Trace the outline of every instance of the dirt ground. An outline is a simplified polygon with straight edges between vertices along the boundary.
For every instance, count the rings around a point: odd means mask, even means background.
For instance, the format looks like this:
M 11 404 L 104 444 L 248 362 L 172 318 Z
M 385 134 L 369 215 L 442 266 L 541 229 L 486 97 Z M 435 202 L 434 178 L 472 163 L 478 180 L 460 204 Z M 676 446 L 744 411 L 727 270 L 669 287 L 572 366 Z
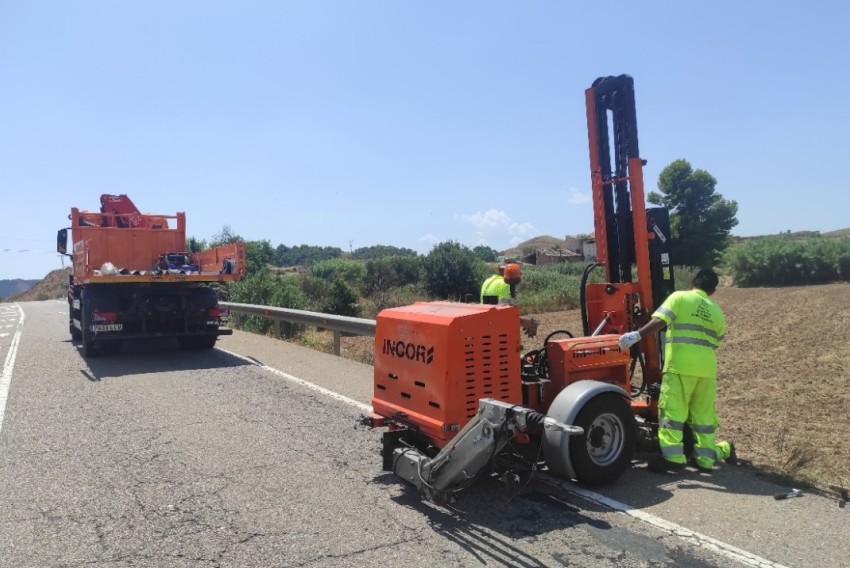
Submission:
M 720 419 L 719 438 L 734 440 L 740 458 L 765 472 L 784 475 L 825 487 L 829 485 L 850 486 L 850 321 L 850 282 L 832 285 L 779 288 L 719 288 L 713 298 L 727 315 L 727 340 L 719 351 L 718 408 Z M 537 338 L 524 340 L 525 349 L 534 349 L 552 331 L 565 329 L 576 335 L 581 334 L 580 311 L 569 311 L 533 315 L 540 323 Z M 347 338 L 343 340 L 343 353 L 364 360 L 364 350 L 371 350 L 371 338 Z

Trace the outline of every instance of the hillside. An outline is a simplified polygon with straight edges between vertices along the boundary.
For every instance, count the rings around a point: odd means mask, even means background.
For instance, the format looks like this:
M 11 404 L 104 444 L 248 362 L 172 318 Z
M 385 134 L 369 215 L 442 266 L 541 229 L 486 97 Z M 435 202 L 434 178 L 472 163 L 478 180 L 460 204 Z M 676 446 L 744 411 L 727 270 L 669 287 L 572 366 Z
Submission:
M 67 292 L 67 288 L 71 271 L 70 267 L 51 271 L 42 281 L 33 281 L 35 285 L 25 291 L 7 298 L 7 301 L 38 301 L 50 299 L 64 298 Z
M 31 280 L 15 279 L 13 280 L 0 280 L 0 300 L 14 296 L 14 295 L 26 292 L 39 282 L 39 280 Z
M 501 255 L 508 257 L 516 257 L 518 258 L 523 256 L 523 251 L 530 249 L 535 250 L 549 250 L 558 247 L 562 249 L 568 248 L 566 239 L 543 235 L 525 241 L 507 250 L 501 251 Z

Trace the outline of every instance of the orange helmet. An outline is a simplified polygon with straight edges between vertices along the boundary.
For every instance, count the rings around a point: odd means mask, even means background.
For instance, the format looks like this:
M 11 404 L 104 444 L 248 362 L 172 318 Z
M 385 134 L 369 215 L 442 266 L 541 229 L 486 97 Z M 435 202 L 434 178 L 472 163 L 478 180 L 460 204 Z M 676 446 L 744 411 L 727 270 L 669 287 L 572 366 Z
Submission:
M 515 263 L 505 264 L 503 270 L 503 277 L 506 283 L 511 284 L 519 284 L 522 277 L 522 273 L 520 265 Z

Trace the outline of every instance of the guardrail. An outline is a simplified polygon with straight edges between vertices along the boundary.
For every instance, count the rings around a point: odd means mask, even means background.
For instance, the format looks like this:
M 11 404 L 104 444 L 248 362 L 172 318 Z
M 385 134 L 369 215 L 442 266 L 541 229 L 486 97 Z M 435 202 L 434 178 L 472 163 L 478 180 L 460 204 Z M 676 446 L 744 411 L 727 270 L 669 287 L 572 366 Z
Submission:
M 333 331 L 334 353 L 339 357 L 341 350 L 341 338 L 342 334 L 357 336 L 375 336 L 376 320 L 311 312 L 294 309 L 227 302 L 219 302 L 219 306 L 229 308 L 231 315 L 237 316 L 235 322 L 238 328 L 241 324 L 241 316 L 248 315 L 268 318 L 274 321 L 276 325 L 276 336 L 280 339 L 280 324 L 284 322 L 301 324 Z

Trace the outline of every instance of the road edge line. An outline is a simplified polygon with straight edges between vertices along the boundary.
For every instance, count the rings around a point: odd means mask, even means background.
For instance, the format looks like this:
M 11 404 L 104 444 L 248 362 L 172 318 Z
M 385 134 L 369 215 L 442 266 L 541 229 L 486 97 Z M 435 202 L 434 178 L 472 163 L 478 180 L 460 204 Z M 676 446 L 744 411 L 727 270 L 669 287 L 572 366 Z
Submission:
M 720 555 L 754 568 L 788 568 L 783 565 L 774 562 L 734 546 L 697 532 L 621 502 L 589 490 L 575 486 L 568 482 L 553 478 L 547 478 L 546 482 L 575 495 L 615 511 L 621 512 L 699 547 L 708 549 Z
M 238 358 L 288 380 L 303 386 L 327 396 L 359 409 L 364 412 L 371 413 L 372 409 L 370 405 L 365 404 L 330 390 L 295 376 L 261 363 L 256 360 L 222 348 L 217 347 L 218 350 Z
M 5 409 L 11 384 L 11 380 L 18 347 L 25 319 L 25 312 L 18 303 L 13 304 L 19 310 L 20 318 L 15 333 L 10 345 L 3 367 L 2 375 L 0 375 L 0 433 L 4 424 Z

